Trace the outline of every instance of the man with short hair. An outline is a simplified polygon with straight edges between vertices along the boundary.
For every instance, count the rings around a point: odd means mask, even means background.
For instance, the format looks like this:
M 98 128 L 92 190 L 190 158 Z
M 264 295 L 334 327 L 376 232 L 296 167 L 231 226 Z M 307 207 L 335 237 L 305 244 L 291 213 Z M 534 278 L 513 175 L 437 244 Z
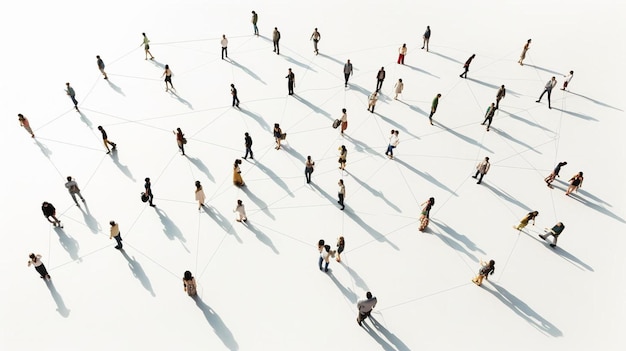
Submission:
M 429 117 L 429 121 L 431 125 L 433 125 L 432 118 L 437 109 L 439 98 L 442 96 L 439 92 L 433 100 L 431 106 L 431 111 Z
M 280 33 L 277 28 L 275 26 L 272 37 L 274 49 L 273 52 L 276 52 L 278 56 L 279 54 L 279 41 L 281 37 Z
M 376 78 L 377 78 L 377 83 L 376 90 L 378 93 L 382 87 L 383 82 L 385 78 L 386 74 L 384 67 L 380 67 L 382 68 L 378 71 Z
M 556 78 L 553 76 L 546 84 L 544 87 L 544 90 L 536 102 L 539 103 L 544 95 L 545 94 L 547 93 L 547 96 L 549 109 L 551 109 L 551 92 L 552 90 L 557 84 Z
M 543 239 L 545 242 L 549 236 L 553 236 L 554 240 L 552 241 L 554 242 L 549 245 L 553 248 L 555 248 L 557 243 L 558 237 L 561 234 L 564 229 L 564 224 L 561 222 L 559 222 L 549 230 L 548 231 L 546 227 L 546 234 L 538 236 Z
M 347 87 L 349 78 L 353 73 L 353 67 L 350 61 L 350 59 L 348 59 L 346 63 L 345 62 L 343 71 L 345 79 L 345 85 L 343 86 Z
M 253 143 L 252 139 L 247 131 L 244 135 L 245 135 L 245 147 L 246 151 L 244 156 L 241 158 L 246 159 L 247 159 L 248 154 L 250 155 L 250 159 L 254 159 L 253 156 L 253 152 L 251 148 Z
M 228 58 L 227 52 L 228 40 L 225 35 L 222 36 L 221 43 L 221 59 L 224 60 L 224 57 Z
M 480 178 L 478 178 L 477 184 L 481 184 L 483 178 L 485 174 L 487 174 L 490 168 L 489 157 L 485 157 L 485 159 L 479 163 L 476 167 L 477 170 L 474 176 L 471 177 L 475 179 L 480 175 Z
M 357 318 L 357 322 L 361 327 L 363 321 L 370 316 L 372 309 L 376 306 L 377 302 L 377 298 L 375 297 L 368 291 L 366 294 L 366 299 L 358 301 L 357 306 L 359 314 Z
M 105 80 L 108 80 L 108 77 L 105 71 L 104 72 L 105 65 L 103 61 L 100 57 L 101 56 L 97 55 L 97 65 L 100 71 L 103 75 Z
M 85 200 L 82 196 L 75 180 L 70 176 L 68 176 L 65 185 L 73 199 L 77 207 L 79 205 L 76 199 L 76 195 L 78 195 L 84 204 Z
M 314 52 L 317 56 L 319 52 L 318 47 L 318 42 L 319 42 L 321 38 L 321 34 L 319 33 L 317 28 L 315 28 L 314 31 L 311 36 L 310 40 L 313 40 L 314 48 Z
M 111 226 L 110 231 L 110 239 L 115 239 L 117 243 L 115 247 L 115 249 L 121 250 L 122 248 L 122 241 L 121 234 L 119 228 L 119 226 L 115 221 L 111 220 L 110 223 Z

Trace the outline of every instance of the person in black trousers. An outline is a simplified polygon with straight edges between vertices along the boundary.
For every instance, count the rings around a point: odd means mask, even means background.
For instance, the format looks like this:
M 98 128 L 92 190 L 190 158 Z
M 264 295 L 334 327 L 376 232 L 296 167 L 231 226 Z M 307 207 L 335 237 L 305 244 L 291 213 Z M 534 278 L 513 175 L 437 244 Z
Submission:
M 377 78 L 377 82 L 376 91 L 379 92 L 382 87 L 382 85 L 386 75 L 386 72 L 384 71 L 384 67 L 380 67 L 382 68 L 378 71 L 376 78 Z
M 279 54 L 279 41 L 281 37 L 280 33 L 277 28 L 275 26 L 272 37 L 274 49 L 273 52 L 276 52 L 278 56 Z
M 237 91 L 237 90 L 233 84 L 230 85 L 231 89 L 232 101 L 232 106 L 235 107 L 239 108 L 239 104 L 240 102 L 238 98 Z
M 149 205 L 152 207 L 156 207 L 155 206 L 152 201 L 153 201 L 153 196 L 154 198 L 151 188 L 151 183 L 150 178 L 145 178 L 145 184 L 144 186 L 145 190 L 144 192 L 145 194 L 148 198 Z
M 241 157 L 244 159 L 247 159 L 249 153 L 251 159 L 255 159 L 253 157 L 253 152 L 251 148 L 252 146 L 253 141 L 248 132 L 247 132 L 243 135 L 245 135 L 245 147 L 246 149 L 245 156 Z
M 345 188 L 344 184 L 343 179 L 340 179 L 338 183 L 339 188 L 338 191 L 338 203 L 342 206 L 340 210 L 344 210 L 345 206 L 344 204 L 345 194 Z
M 295 80 L 295 74 L 293 73 L 291 68 L 288 69 L 288 74 L 285 78 L 289 79 L 288 80 L 288 93 L 289 95 L 293 95 L 294 94 Z
M 464 70 L 464 72 L 459 76 L 462 78 L 467 78 L 467 72 L 469 71 L 469 67 L 472 61 L 475 57 L 475 54 L 472 54 L 468 59 L 463 66 Z

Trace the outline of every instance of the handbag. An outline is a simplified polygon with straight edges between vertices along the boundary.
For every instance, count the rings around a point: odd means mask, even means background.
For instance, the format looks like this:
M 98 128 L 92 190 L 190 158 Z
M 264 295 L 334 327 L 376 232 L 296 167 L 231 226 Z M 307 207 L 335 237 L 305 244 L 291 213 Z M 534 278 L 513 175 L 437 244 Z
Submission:
M 183 137 L 182 140 L 182 144 L 187 144 L 187 139 Z
M 281 141 L 282 140 L 286 140 L 286 135 L 287 135 L 286 133 L 282 133 L 280 136 Z

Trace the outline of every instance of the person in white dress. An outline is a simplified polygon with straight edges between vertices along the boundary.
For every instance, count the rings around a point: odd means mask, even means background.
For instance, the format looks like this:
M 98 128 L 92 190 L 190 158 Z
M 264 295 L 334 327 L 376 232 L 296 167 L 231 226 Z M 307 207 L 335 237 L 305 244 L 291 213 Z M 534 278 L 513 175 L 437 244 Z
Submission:
M 196 181 L 195 184 L 196 188 L 195 193 L 195 198 L 199 205 L 198 210 L 205 206 L 204 203 L 206 199 L 206 196 L 204 192 L 201 184 L 200 181 Z
M 245 222 L 247 221 L 247 217 L 245 209 L 245 207 L 243 204 L 242 200 L 237 200 L 237 204 L 233 212 L 235 212 L 236 216 L 236 218 L 235 218 L 237 222 Z

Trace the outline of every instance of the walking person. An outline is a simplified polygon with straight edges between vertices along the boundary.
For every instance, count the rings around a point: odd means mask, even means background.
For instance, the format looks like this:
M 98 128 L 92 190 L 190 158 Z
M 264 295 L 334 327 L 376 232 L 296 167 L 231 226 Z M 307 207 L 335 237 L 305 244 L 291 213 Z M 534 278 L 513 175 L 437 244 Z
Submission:
M 490 157 L 485 157 L 485 159 L 479 163 L 476 167 L 477 170 L 475 174 L 475 175 L 471 177 L 475 179 L 480 175 L 476 184 L 481 184 L 483 178 L 488 172 L 490 167 L 489 158 Z
M 203 188 L 200 182 L 201 181 L 195 181 L 195 188 L 196 186 L 195 193 L 195 200 L 198 201 L 198 210 L 199 210 L 206 205 L 204 203 L 206 199 L 206 196 L 203 190 Z
M 240 166 L 242 162 L 240 159 L 236 159 L 233 166 L 233 184 L 240 187 L 245 185 L 245 184 L 242 178 L 241 173 Z
M 318 42 L 319 42 L 321 38 L 321 34 L 319 33 L 317 28 L 315 28 L 310 38 L 313 42 L 314 48 L 314 52 L 317 56 L 319 52 L 318 47 Z
M 398 95 L 402 93 L 404 86 L 402 79 L 399 79 L 397 83 L 394 86 L 394 91 L 395 93 L 394 100 L 397 100 Z
M 386 74 L 384 67 L 381 67 L 376 76 L 377 80 L 377 82 L 376 91 L 379 92 L 382 87 Z
M 378 93 L 379 92 L 375 91 L 373 93 L 369 95 L 368 102 L 368 111 L 371 111 L 369 112 L 374 113 L 375 106 L 378 100 Z
M 51 203 L 44 201 L 41 208 L 44 216 L 46 219 L 56 227 L 64 228 L 60 221 L 56 216 L 56 209 Z
M 172 72 L 168 65 L 166 63 L 164 71 L 161 77 L 165 77 L 166 93 L 168 90 L 169 92 L 170 86 L 172 90 L 175 90 L 173 86 L 171 78 L 172 78 Z M 169 82 L 169 86 L 168 88 L 168 84 Z
M 251 148 L 253 143 L 252 139 L 247 131 L 245 134 L 244 132 L 244 137 L 245 151 L 246 149 L 245 154 L 242 158 L 245 159 L 247 159 L 248 155 L 250 155 L 250 159 L 254 159 L 253 154 L 253 152 Z
M 570 184 L 565 194 L 565 195 L 569 196 L 573 191 L 577 191 L 578 189 L 582 187 L 583 180 L 584 180 L 583 176 L 583 172 L 581 171 L 576 174 L 569 180 Z
M 253 9 L 252 13 L 252 17 L 251 21 L 253 25 L 254 33 L 258 38 L 259 34 L 259 33 L 257 25 L 258 19 L 258 15 Z
M 295 74 L 293 73 L 291 68 L 288 69 L 288 74 L 285 78 L 289 79 L 288 80 L 288 95 L 292 95 L 294 94 L 295 82 Z
M 307 184 L 311 182 L 311 176 L 314 171 L 315 162 L 312 160 L 311 156 L 307 156 L 307 159 L 305 163 L 305 177 Z
M 372 309 L 376 306 L 377 302 L 377 298 L 372 295 L 372 293 L 368 291 L 366 294 L 366 299 L 357 301 L 357 306 L 358 311 L 357 322 L 360 327 L 363 321 L 370 316 Z
M 331 250 L 331 249 L 330 245 L 325 244 L 325 242 L 322 238 L 318 243 L 318 251 L 320 252 L 320 256 L 318 261 L 318 265 L 320 270 L 326 272 L 328 272 L 328 268 L 331 256 L 334 256 L 335 252 L 335 251 Z M 324 268 L 321 267 L 324 262 Z
M 272 39 L 274 48 L 273 52 L 276 52 L 277 55 L 279 55 L 279 41 L 281 37 L 280 33 L 277 28 L 278 27 L 275 27 L 272 35 Z
M 532 225 L 534 226 L 535 224 L 536 218 L 538 215 L 538 211 L 533 211 L 531 212 L 530 212 L 520 220 L 520 223 L 516 226 L 513 227 L 519 231 L 520 231 L 528 225 L 529 221 L 533 221 Z
M 239 222 L 247 222 L 247 217 L 244 204 L 243 204 L 242 200 L 237 200 L 237 204 L 234 210 L 232 211 L 236 213 L 236 221 Z
M 506 92 L 505 85 L 501 85 L 501 86 L 497 92 L 496 99 L 496 103 L 495 108 L 498 109 L 500 100 L 504 98 L 506 94 Z
M 565 77 L 564 75 L 565 79 L 563 83 L 563 87 L 559 90 L 566 90 L 566 89 L 568 86 L 570 81 L 573 79 L 574 71 L 570 71 Z
M 338 203 L 342 206 L 341 209 L 342 210 L 346 209 L 345 208 L 344 202 L 345 198 L 346 190 L 345 192 L 345 187 L 343 179 L 340 179 L 338 183 L 339 188 L 338 191 Z
M 224 60 L 224 57 L 228 58 L 227 49 L 228 44 L 228 40 L 225 35 L 224 33 L 220 42 L 221 46 L 221 59 Z
M 524 46 L 519 58 L 518 63 L 523 66 L 523 61 L 525 58 L 526 54 L 529 49 L 530 43 L 531 43 L 531 39 L 528 39 Z
M 539 237 L 545 241 L 546 241 L 548 237 L 552 236 L 553 238 L 553 242 L 549 245 L 553 248 L 554 248 L 556 247 L 559 235 L 562 233 L 565 227 L 563 223 L 562 222 L 558 222 L 557 224 L 550 229 L 545 228 L 545 234 L 542 234 L 538 235 Z
M 399 53 L 397 63 L 400 64 L 404 65 L 404 60 L 407 53 L 407 49 L 406 44 L 404 44 L 398 49 Z
M 552 188 L 554 187 L 550 184 L 555 180 L 556 177 L 560 177 L 559 172 L 560 174 L 560 169 L 567 164 L 566 160 L 562 162 L 559 162 L 549 176 L 544 179 L 544 180 L 547 184 L 548 187 Z
M 483 279 L 484 279 L 488 280 L 488 276 L 494 274 L 495 270 L 495 261 L 491 260 L 487 263 L 482 261 L 482 258 L 480 261 L 481 267 L 479 270 L 478 275 L 474 278 L 472 280 L 477 286 L 481 286 Z
M 33 265 L 38 273 L 39 273 L 41 278 L 50 280 L 51 279 L 49 274 L 45 266 L 41 260 L 42 255 L 38 254 L 31 253 L 29 256 L 28 266 L 29 266 Z
M 122 241 L 122 239 L 120 231 L 119 226 L 115 221 L 111 220 L 109 223 L 111 227 L 110 230 L 110 239 L 115 239 L 117 243 L 115 247 L 115 249 L 121 250 L 123 246 Z
M 149 54 L 150 56 L 150 60 L 154 60 L 154 56 L 151 54 L 149 45 L 150 41 L 147 37 L 145 33 L 142 33 L 143 39 L 143 41 L 141 45 L 139 46 L 143 45 L 144 47 L 145 55 L 145 59 L 146 61 Z
M 486 131 L 488 131 L 490 130 L 490 126 L 492 122 L 495 112 L 496 108 L 494 103 L 491 103 L 491 104 L 486 111 L 485 118 L 481 125 L 485 125 L 486 121 L 488 123 L 487 126 Z
M 155 207 L 157 206 L 153 204 L 153 200 L 154 196 L 151 187 L 151 181 L 149 177 L 145 178 L 144 191 L 145 196 L 147 196 L 149 204 L 151 207 Z
M 423 46 L 420 48 L 422 49 L 426 48 L 427 53 L 429 50 L 429 40 L 431 35 L 431 31 L 430 26 L 427 26 L 427 28 L 424 34 L 423 35 Z
M 339 168 L 339 169 L 344 171 L 347 160 L 347 150 L 345 146 L 346 145 L 341 145 L 338 150 L 340 151 L 340 153 L 338 161 L 340 165 Z
M 282 129 L 280 127 L 278 123 L 276 123 L 274 124 L 273 135 L 275 139 L 276 145 L 275 149 L 278 150 L 281 148 L 282 133 Z
M 420 216 L 420 225 L 419 230 L 422 231 L 428 226 L 429 222 L 429 217 L 430 211 L 434 205 L 435 201 L 434 197 L 430 197 L 430 198 L 421 204 L 420 206 L 422 206 L 422 210 Z
M 536 102 L 539 103 L 544 95 L 545 94 L 547 93 L 547 96 L 549 109 L 551 109 L 551 92 L 552 90 L 557 84 L 556 78 L 553 76 L 546 84 L 542 93 Z
M 345 80 L 344 87 L 347 87 L 348 85 L 348 81 L 350 77 L 353 73 L 353 66 L 350 61 L 350 59 L 348 59 L 346 63 L 344 65 L 343 71 Z
M 105 80 L 108 80 L 108 77 L 105 71 L 104 72 L 105 65 L 103 61 L 100 57 L 99 55 L 96 56 L 97 60 L 97 64 L 98 68 L 103 75 Z
M 433 124 L 432 118 L 436 111 L 438 106 L 439 100 L 439 99 L 442 95 L 441 94 L 437 94 L 433 100 L 431 104 L 431 111 L 429 117 L 429 118 L 430 125 L 434 125 Z
M 71 87 L 69 82 L 67 82 L 66 85 L 66 93 L 71 99 L 75 109 L 78 112 L 80 112 L 77 106 L 78 105 L 78 101 L 76 99 L 75 94 L 75 90 Z
M 467 78 L 467 74 L 469 70 L 470 65 L 474 58 L 475 58 L 475 54 L 472 54 L 463 65 L 464 71 L 460 76 L 462 78 Z
M 70 176 L 66 177 L 67 181 L 65 184 L 65 186 L 68 190 L 72 198 L 76 205 L 76 206 L 80 206 L 79 205 L 77 201 L 76 196 L 77 194 L 84 204 L 85 200 L 80 193 L 80 190 L 75 180 Z
M 116 149 L 116 143 L 112 142 L 108 140 L 108 136 L 106 132 L 102 126 L 98 126 L 97 128 L 101 133 L 104 145 L 107 150 L 107 154 L 110 154 L 111 150 L 110 148 L 109 150 L 109 145 L 111 145 L 112 146 L 112 150 L 115 151 Z
M 197 295 L 197 287 L 195 279 L 190 271 L 185 271 L 182 280 L 183 280 L 183 284 L 184 290 L 188 295 L 192 297 Z
M 342 137 L 344 134 L 345 129 L 346 131 L 348 124 L 347 115 L 347 111 L 344 107 L 342 110 L 342 115 L 340 119 L 341 122 L 340 133 Z
M 235 107 L 239 108 L 239 104 L 240 102 L 238 96 L 238 92 L 234 84 L 230 84 L 231 89 L 232 101 L 232 106 Z
M 397 130 L 391 130 L 391 135 L 389 139 L 389 142 L 388 147 L 385 153 L 385 155 L 387 155 L 389 159 L 394 159 L 393 151 L 398 145 L 400 141 L 399 138 L 399 131 Z
M 20 126 L 24 128 L 31 136 L 33 139 L 35 136 L 30 126 L 30 124 L 27 118 L 23 116 L 24 115 L 20 113 L 19 115 L 18 113 L 18 119 L 20 123 Z
M 337 262 L 341 262 L 341 254 L 345 249 L 345 240 L 343 236 L 340 236 L 338 237 L 336 255 L 337 255 L 336 260 Z
M 176 141 L 179 149 L 182 153 L 182 156 L 185 156 L 184 144 L 185 145 L 187 141 L 181 129 L 177 127 L 176 131 L 173 131 L 176 137 Z

